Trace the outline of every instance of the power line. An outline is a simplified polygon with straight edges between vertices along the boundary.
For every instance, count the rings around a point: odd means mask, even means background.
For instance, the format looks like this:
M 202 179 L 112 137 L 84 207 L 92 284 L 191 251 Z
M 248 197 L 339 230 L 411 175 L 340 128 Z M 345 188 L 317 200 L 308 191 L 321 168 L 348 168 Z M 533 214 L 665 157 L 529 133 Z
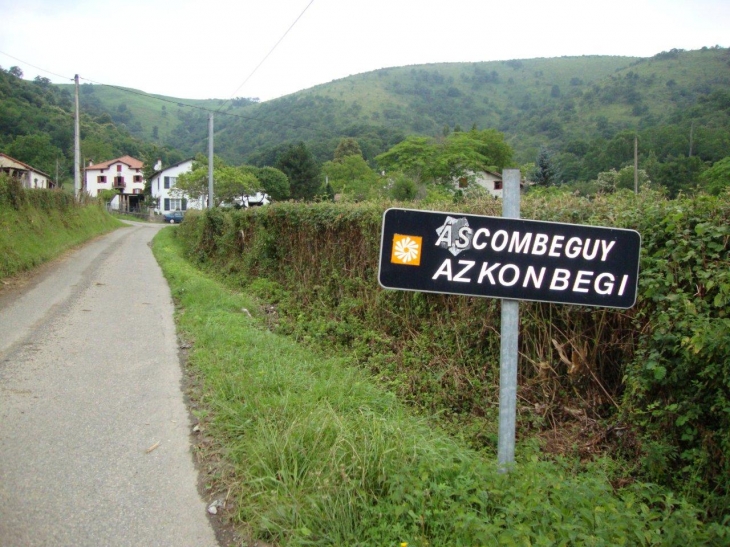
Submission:
M 315 0 L 311 0 L 304 9 L 286 31 L 281 37 L 274 45 L 271 49 L 264 57 L 261 61 L 246 78 L 243 82 L 231 95 L 231 97 L 234 97 L 238 91 L 242 88 L 257 71 L 263 64 L 298 22 Z
M 27 65 L 40 71 L 60 78 L 65 79 L 72 81 L 74 80 L 74 78 L 61 75 L 55 73 L 39 67 L 27 62 L 7 53 L 0 51 L 0 54 L 4 55 L 26 65 Z

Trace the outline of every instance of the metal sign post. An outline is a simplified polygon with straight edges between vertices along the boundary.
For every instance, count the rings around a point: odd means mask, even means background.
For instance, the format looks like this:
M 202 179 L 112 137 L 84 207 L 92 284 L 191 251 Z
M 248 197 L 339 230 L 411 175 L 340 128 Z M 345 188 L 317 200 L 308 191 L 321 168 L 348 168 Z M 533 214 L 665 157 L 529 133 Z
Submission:
M 519 317 L 519 300 L 503 299 L 501 305 L 500 383 L 499 410 L 498 462 L 502 471 L 507 471 L 508 466 L 514 463 L 515 445 L 517 373 L 518 355 Z M 520 171 L 515 169 L 508 169 L 503 172 L 503 218 L 520 218 Z

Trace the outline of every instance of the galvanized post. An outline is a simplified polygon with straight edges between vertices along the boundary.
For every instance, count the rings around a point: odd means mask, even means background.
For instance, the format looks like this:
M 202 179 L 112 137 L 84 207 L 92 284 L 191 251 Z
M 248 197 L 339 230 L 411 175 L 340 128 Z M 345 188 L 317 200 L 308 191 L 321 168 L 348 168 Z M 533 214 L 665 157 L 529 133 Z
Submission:
M 518 352 L 519 303 L 515 300 L 502 299 L 501 326 L 499 419 L 498 462 L 501 470 L 505 473 L 514 462 L 515 444 L 517 372 Z M 520 218 L 520 171 L 516 169 L 505 169 L 503 173 L 503 218 Z
M 212 209 L 214 206 L 214 135 L 214 116 L 212 112 L 209 115 L 209 134 L 208 167 L 208 209 Z

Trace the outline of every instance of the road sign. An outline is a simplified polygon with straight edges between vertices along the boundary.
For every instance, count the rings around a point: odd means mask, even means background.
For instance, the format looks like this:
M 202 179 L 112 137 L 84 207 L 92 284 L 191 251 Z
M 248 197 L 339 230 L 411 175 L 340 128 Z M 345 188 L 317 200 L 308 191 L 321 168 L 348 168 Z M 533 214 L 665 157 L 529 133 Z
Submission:
M 393 208 L 384 212 L 380 255 L 379 282 L 384 288 L 508 299 L 620 308 L 632 308 L 636 299 L 641 241 L 639 233 L 633 230 L 506 218 Z

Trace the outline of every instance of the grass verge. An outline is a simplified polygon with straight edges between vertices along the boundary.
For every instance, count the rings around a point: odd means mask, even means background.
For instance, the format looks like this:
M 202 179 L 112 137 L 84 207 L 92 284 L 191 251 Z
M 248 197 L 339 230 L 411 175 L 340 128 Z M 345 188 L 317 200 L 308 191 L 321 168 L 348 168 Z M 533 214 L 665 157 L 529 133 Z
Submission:
M 269 331 L 256 300 L 231 291 L 187 263 L 174 231 L 166 228 L 155 238 L 153 248 L 178 306 L 176 317 L 179 335 L 191 345 L 187 373 L 197 379 L 196 413 L 222 464 L 216 465 L 218 486 L 228 492 L 233 522 L 250 538 L 288 546 L 349 545 L 353 546 L 510 545 L 719 545 L 730 541 L 727 527 L 701 523 L 693 506 L 654 486 L 638 483 L 617 491 L 610 485 L 610 462 L 603 461 L 578 474 L 568 462 L 545 461 L 525 446 L 513 472 L 501 474 L 494 462 L 456 442 L 424 419 L 414 416 L 391 394 L 378 387 L 365 373 L 349 365 L 344 357 L 326 357 Z

